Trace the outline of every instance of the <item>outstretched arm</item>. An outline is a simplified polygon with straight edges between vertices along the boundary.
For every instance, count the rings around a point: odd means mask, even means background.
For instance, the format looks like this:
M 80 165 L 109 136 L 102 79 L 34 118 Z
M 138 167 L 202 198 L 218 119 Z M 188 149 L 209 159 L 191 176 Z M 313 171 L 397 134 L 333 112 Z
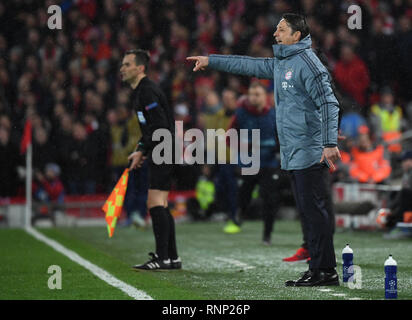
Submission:
M 214 55 L 206 56 L 198 56 L 188 57 L 187 60 L 191 61 L 195 61 L 195 66 L 193 70 L 194 72 L 205 69 L 207 67 L 213 68 L 213 69 L 234 74 L 249 76 L 265 79 L 273 79 L 274 73 L 274 58 L 255 58 L 246 56 L 226 55 Z

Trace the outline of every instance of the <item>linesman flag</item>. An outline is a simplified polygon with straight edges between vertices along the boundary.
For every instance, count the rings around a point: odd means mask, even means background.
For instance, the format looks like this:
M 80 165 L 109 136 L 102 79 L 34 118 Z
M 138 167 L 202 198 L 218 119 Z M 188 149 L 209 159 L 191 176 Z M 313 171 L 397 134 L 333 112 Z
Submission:
M 111 238 L 114 232 L 117 220 L 120 217 L 127 188 L 129 174 L 129 170 L 130 169 L 126 168 L 123 173 L 112 192 L 106 201 L 102 209 L 106 214 L 105 219 L 106 219 L 109 237 Z

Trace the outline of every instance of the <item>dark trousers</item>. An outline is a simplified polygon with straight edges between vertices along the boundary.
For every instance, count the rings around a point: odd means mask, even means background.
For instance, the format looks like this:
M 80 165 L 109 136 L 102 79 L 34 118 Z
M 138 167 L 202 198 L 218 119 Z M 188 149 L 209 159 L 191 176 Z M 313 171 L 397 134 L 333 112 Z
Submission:
M 309 252 L 311 258 L 309 267 L 313 270 L 336 268 L 336 260 L 333 242 L 333 222 L 332 203 L 330 199 L 330 195 L 329 174 L 327 166 L 319 163 L 307 168 L 300 170 L 291 170 L 290 173 L 292 187 L 297 207 L 300 213 L 302 221 L 302 229 L 304 236 L 304 240 L 307 244 Z
M 272 232 L 275 219 L 277 213 L 281 202 L 281 197 L 280 188 L 285 184 L 280 168 L 260 168 L 259 172 L 255 175 L 245 175 L 241 177 L 241 184 L 239 188 L 239 194 L 238 199 L 239 207 L 242 213 L 246 212 L 247 208 L 250 204 L 252 192 L 257 184 L 259 187 L 259 195 L 263 201 L 263 220 L 264 222 L 263 239 L 269 240 Z
M 237 167 L 233 164 L 220 164 L 217 166 L 216 181 L 217 201 L 220 208 L 225 204 L 227 204 L 228 208 L 222 208 L 229 210 L 229 217 L 232 221 L 237 222 L 236 215 L 237 206 L 236 208 L 237 190 L 238 192 L 236 173 L 235 168 Z
M 148 174 L 148 161 L 145 161 L 142 166 L 142 167 L 136 170 L 132 170 L 129 175 L 128 187 L 125 198 L 125 206 L 129 219 L 132 212 L 138 211 L 142 218 L 145 218 L 147 214 L 147 201 L 149 185 Z
M 327 175 L 327 186 L 331 186 L 326 188 L 327 190 L 326 198 L 327 200 L 327 209 L 329 214 L 332 232 L 333 235 L 335 231 L 335 214 L 333 204 L 331 188 L 332 188 L 329 177 L 331 176 Z M 298 210 L 301 220 L 301 225 L 303 237 L 303 242 L 301 246 L 302 247 L 308 250 L 308 231 L 307 233 L 308 228 L 305 226 L 304 221 L 302 218 L 302 214 Z
M 404 212 L 408 211 L 412 211 L 412 189 L 407 188 L 403 188 L 398 192 L 396 194 L 395 199 L 390 202 L 389 206 L 391 209 L 392 214 L 387 217 L 387 221 L 386 226 L 388 228 L 392 228 L 396 226 L 397 222 L 402 222 L 403 218 Z

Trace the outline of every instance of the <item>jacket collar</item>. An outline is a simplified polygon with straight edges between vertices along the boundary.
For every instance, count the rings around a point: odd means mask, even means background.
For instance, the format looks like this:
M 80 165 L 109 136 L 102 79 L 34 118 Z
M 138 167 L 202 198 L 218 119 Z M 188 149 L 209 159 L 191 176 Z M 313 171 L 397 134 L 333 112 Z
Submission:
M 297 43 L 292 45 L 274 44 L 273 47 L 274 56 L 279 59 L 283 59 L 297 54 L 301 52 L 306 49 L 311 48 L 312 41 L 310 35 L 308 35 L 303 39 L 301 40 Z

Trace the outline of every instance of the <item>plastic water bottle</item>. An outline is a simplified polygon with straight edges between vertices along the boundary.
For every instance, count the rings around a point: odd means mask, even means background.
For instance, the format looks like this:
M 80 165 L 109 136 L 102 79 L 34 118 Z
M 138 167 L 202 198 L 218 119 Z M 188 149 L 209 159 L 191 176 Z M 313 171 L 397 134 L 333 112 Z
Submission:
M 346 244 L 346 246 L 342 251 L 343 274 L 343 281 L 344 285 L 347 285 L 347 283 L 354 273 L 353 268 L 353 251 L 349 246 L 349 244 Z
M 397 297 L 397 265 L 396 261 L 392 258 L 392 255 L 389 255 L 388 259 L 386 260 L 384 265 L 385 273 L 385 299 L 396 299 Z

